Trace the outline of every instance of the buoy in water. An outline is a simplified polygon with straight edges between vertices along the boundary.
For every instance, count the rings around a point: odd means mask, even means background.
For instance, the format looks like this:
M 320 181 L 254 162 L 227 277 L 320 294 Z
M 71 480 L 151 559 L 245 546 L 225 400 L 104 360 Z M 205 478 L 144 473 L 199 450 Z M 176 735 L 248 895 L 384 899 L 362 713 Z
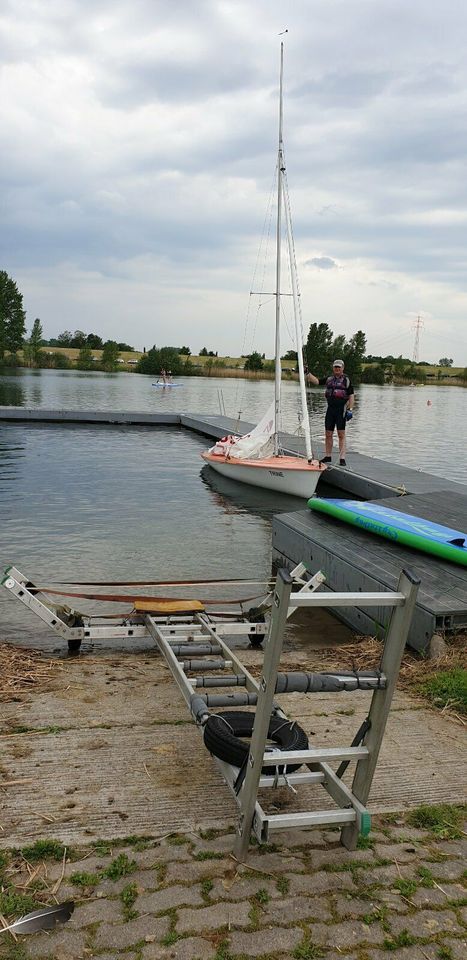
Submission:
M 432 401 L 431 400 L 427 400 L 427 406 L 431 406 L 432 405 Z

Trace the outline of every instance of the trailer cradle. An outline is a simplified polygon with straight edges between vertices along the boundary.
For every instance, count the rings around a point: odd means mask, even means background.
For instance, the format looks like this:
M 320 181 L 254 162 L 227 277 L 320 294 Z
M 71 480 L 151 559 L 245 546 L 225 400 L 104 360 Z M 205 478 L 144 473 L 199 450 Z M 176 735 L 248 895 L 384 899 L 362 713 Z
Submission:
M 212 709 L 256 706 L 250 744 L 241 768 L 218 757 L 213 756 L 240 809 L 234 851 L 238 861 L 246 857 L 251 833 L 262 843 L 276 830 L 326 825 L 341 827 L 341 843 L 351 851 L 356 848 L 359 835 L 366 836 L 372 823 L 367 803 L 421 581 L 407 569 L 401 572 L 396 592 L 317 592 L 325 579 L 320 572 L 311 577 L 302 563 L 290 572 L 280 569 L 272 596 L 270 623 L 222 622 L 207 614 L 202 604 L 190 600 L 188 613 L 182 600 L 175 616 L 163 616 L 146 601 L 134 605 L 139 622 L 115 621 L 110 625 L 70 625 L 37 598 L 34 585 L 13 566 L 7 569 L 3 585 L 75 648 L 84 639 L 103 639 L 151 636 L 168 666 L 198 728 L 205 733 Z M 392 607 L 392 611 L 383 647 L 379 671 L 300 672 L 278 673 L 287 619 L 300 607 L 334 607 Z M 368 715 L 349 746 L 308 749 L 266 749 L 271 717 L 289 721 L 274 696 L 286 692 L 311 693 L 369 690 L 373 691 Z M 299 785 L 320 784 L 337 808 L 272 814 L 265 812 L 258 798 L 258 790 L 288 786 L 295 794 Z M 257 681 L 222 638 L 241 632 L 258 644 L 266 636 L 262 677 Z M 342 782 L 342 776 L 350 763 L 356 763 L 351 788 Z M 221 692 L 210 694 L 211 687 Z M 295 583 L 301 589 L 292 591 Z

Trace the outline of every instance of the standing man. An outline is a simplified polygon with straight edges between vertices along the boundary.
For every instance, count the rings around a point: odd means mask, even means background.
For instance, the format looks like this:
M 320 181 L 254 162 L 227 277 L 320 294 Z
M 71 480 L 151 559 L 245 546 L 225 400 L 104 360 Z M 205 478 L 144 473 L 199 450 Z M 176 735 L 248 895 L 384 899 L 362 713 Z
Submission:
M 339 448 L 340 466 L 346 466 L 346 459 L 345 432 L 346 422 L 353 417 L 354 390 L 349 377 L 344 374 L 344 362 L 336 359 L 333 364 L 333 372 L 331 377 L 317 379 L 312 373 L 307 373 L 307 380 L 315 385 L 322 385 L 326 387 L 325 394 L 328 404 L 325 417 L 325 454 L 322 463 L 332 463 L 333 432 L 337 428 Z

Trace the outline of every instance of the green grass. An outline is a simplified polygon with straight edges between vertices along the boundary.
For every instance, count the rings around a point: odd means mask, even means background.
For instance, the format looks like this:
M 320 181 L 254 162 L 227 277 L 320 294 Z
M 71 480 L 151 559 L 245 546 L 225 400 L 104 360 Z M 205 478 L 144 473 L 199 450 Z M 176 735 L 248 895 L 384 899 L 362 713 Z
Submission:
M 459 667 L 437 673 L 428 678 L 419 685 L 420 692 L 430 700 L 434 705 L 442 708 L 447 705 L 462 715 L 467 715 L 467 669 Z
M 398 889 L 402 896 L 409 898 L 417 889 L 418 885 L 416 881 L 411 879 L 407 879 L 399 878 L 394 882 L 394 886 Z
M 419 867 L 416 872 L 419 878 L 420 878 L 419 882 L 421 887 L 428 888 L 434 888 L 435 885 L 433 876 L 431 872 L 428 868 L 424 867 Z
M 102 872 L 102 877 L 115 881 L 132 873 L 137 869 L 137 862 L 133 860 L 130 861 L 126 854 L 119 854 Z
M 453 960 L 453 956 L 452 949 L 447 946 L 441 946 L 437 952 L 437 957 L 438 955 L 439 960 Z
M 399 934 L 391 939 L 388 938 L 383 941 L 383 945 L 384 949 L 392 951 L 397 950 L 402 947 L 411 946 L 417 942 L 415 938 L 405 929 Z
M 282 895 L 286 895 L 289 891 L 290 886 L 290 882 L 289 878 L 283 876 L 277 877 L 276 885 L 277 889 Z
M 6 948 L 8 952 L 0 954 L 4 960 L 28 960 L 29 956 L 23 944 L 19 942 L 17 943 L 10 943 Z
M 306 933 L 302 941 L 295 949 L 293 953 L 294 960 L 317 960 L 322 957 L 324 953 L 323 950 L 312 942 Z
M 180 834 L 175 833 L 167 837 L 167 844 L 177 846 L 183 845 L 187 845 L 191 843 L 190 839 L 187 836 Z
M 125 921 L 128 921 L 134 919 L 138 916 L 138 911 L 134 910 L 133 907 L 138 895 L 137 883 L 131 882 L 124 887 L 119 896 L 123 906 L 123 913 Z
M 100 874 L 94 873 L 89 873 L 84 871 L 82 872 L 77 872 L 72 874 L 70 878 L 71 883 L 77 886 L 93 888 L 95 886 L 99 883 L 101 878 Z
M 50 859 L 57 861 L 61 861 L 64 855 L 65 849 L 64 845 L 58 841 L 51 839 L 45 840 L 38 840 L 33 845 L 25 847 L 21 849 L 21 854 L 28 862 L 36 862 L 41 860 Z
M 166 946 L 170 946 L 176 943 L 180 937 L 178 933 L 174 929 L 167 934 L 167 935 L 163 937 L 161 941 L 162 945 Z
M 10 886 L 0 891 L 0 913 L 7 918 L 13 917 L 16 919 L 25 914 L 39 908 L 39 905 L 33 896 L 16 893 Z
M 201 882 L 201 893 L 203 898 L 207 898 L 213 889 L 214 883 L 212 879 L 207 878 Z
M 225 858 L 223 853 L 205 850 L 196 852 L 192 858 L 196 861 L 219 860 Z
M 465 812 L 465 807 L 442 804 L 438 805 L 422 805 L 416 808 L 408 814 L 407 819 L 408 824 L 415 827 L 428 830 L 435 836 L 440 839 L 459 839 L 462 835 L 461 825 L 462 817 Z
M 387 908 L 384 904 L 380 907 L 375 907 L 370 913 L 363 916 L 363 922 L 368 925 L 370 925 L 376 922 L 381 922 L 384 930 L 387 926 Z
M 228 947 L 228 940 L 224 940 L 219 943 L 217 948 L 216 953 L 213 960 L 230 960 L 231 956 Z
M 374 844 L 374 840 L 367 836 L 368 837 L 359 836 L 357 840 L 357 849 L 361 850 L 368 849 L 373 849 Z

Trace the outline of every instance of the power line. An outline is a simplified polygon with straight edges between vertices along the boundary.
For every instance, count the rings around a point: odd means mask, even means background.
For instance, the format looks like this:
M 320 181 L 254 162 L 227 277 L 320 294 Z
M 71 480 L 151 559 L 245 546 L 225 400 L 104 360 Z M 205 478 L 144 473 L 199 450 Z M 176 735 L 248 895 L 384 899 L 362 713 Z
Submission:
M 413 351 L 412 362 L 415 364 L 419 362 L 420 333 L 424 325 L 423 319 L 418 315 L 417 319 L 412 326 L 412 328 L 415 332 L 415 335 Z

